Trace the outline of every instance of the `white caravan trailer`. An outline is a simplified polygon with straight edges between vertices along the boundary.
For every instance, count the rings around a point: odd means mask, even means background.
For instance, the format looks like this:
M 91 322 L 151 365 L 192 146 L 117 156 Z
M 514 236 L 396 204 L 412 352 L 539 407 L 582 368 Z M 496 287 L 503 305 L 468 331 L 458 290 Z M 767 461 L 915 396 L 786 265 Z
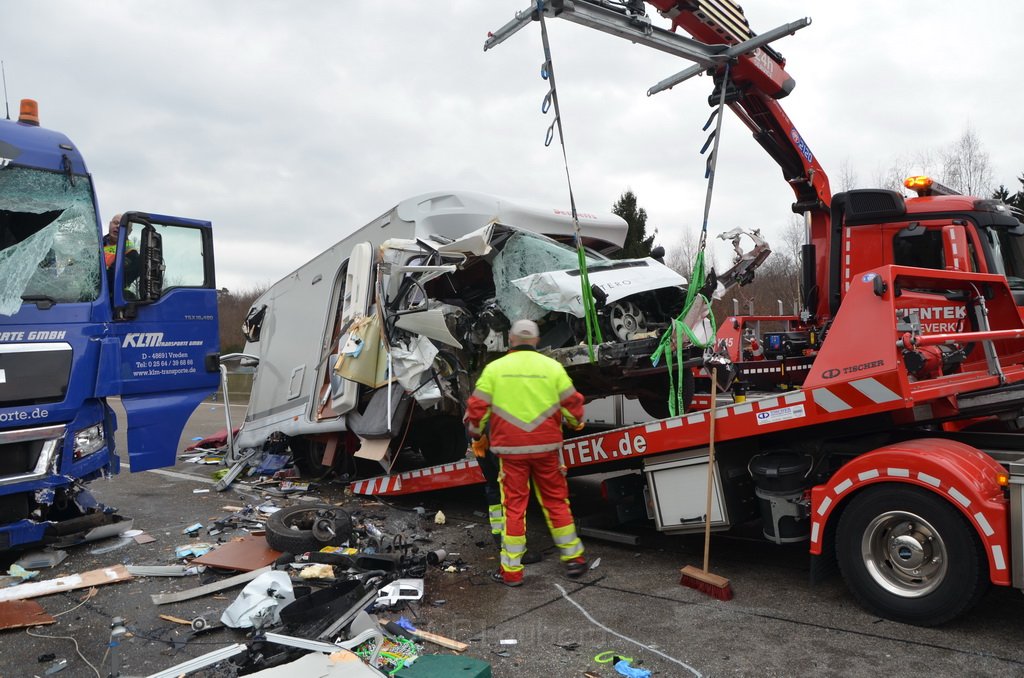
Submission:
M 592 398 L 623 394 L 641 399 L 654 413 L 665 405 L 667 390 L 664 368 L 659 375 L 648 360 L 669 321 L 681 311 L 687 280 L 655 259 L 607 260 L 599 253 L 616 250 L 626 241 L 627 223 L 615 214 L 577 213 L 588 256 L 587 270 L 597 303 L 604 341 L 596 347 L 597 364 L 591 364 L 586 347 L 576 250 L 553 239 L 572 240 L 574 230 L 569 212 L 471 192 L 437 192 L 406 199 L 276 283 L 252 305 L 246 323 L 246 354 L 259 360 L 247 412 L 233 450 L 290 448 L 297 460 L 333 461 L 336 453 L 372 459 L 389 471 L 402 449 L 417 451 L 426 464 L 460 459 L 467 451 L 461 411 L 483 364 L 507 349 L 507 330 L 513 320 L 524 316 L 539 322 L 542 349 L 565 364 L 580 391 Z M 610 407 L 595 402 L 591 409 L 618 412 L 638 408 Z M 602 414 L 609 426 L 627 423 Z

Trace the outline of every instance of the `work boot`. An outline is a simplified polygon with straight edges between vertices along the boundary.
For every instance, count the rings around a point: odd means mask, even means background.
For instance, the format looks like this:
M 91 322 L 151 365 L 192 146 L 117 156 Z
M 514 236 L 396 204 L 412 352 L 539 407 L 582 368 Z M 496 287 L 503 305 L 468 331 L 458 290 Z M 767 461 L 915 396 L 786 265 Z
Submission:
M 495 582 L 511 587 L 520 587 L 523 583 L 523 579 L 509 580 L 505 579 L 500 571 L 492 574 L 492 578 Z
M 522 557 L 521 562 L 523 565 L 534 564 L 541 562 L 543 557 L 541 551 L 526 551 Z
M 577 578 L 583 575 L 588 569 L 588 564 L 586 558 L 580 557 L 566 563 L 566 573 L 569 578 Z

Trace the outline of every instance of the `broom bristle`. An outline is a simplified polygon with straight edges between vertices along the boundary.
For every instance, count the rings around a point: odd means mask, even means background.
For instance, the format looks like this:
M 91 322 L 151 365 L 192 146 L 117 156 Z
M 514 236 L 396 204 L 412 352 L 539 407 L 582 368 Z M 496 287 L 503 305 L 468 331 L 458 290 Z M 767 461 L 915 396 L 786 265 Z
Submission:
M 680 584 L 696 590 L 720 600 L 726 601 L 733 599 L 733 592 L 729 580 L 725 578 L 692 566 L 687 566 L 681 569 L 681 575 Z

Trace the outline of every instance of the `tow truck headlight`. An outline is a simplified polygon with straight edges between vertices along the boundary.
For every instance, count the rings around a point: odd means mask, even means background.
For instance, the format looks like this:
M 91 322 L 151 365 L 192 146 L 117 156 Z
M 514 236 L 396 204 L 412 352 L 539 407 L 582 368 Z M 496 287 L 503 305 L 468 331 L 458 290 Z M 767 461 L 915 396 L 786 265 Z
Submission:
M 98 424 L 81 430 L 75 433 L 74 459 L 78 460 L 95 453 L 102 449 L 105 444 L 104 428 L 102 424 Z

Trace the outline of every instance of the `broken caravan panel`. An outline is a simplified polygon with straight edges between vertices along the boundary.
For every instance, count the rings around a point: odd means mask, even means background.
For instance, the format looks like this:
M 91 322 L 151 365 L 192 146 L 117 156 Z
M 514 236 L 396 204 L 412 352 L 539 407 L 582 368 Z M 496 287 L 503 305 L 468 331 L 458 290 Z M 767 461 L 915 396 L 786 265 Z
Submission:
M 26 116 L 26 100 L 18 122 L 0 121 L 0 464 L 0 549 L 46 540 L 58 527 L 64 535 L 108 522 L 114 517 L 87 492 L 84 482 L 119 471 L 120 461 L 114 449 L 115 415 L 105 398 L 119 394 L 126 409 L 132 471 L 174 463 L 181 426 L 199 401 L 216 386 L 217 314 L 210 224 L 132 212 L 125 215 L 150 229 L 139 242 L 137 257 L 129 257 L 127 229 L 122 228 L 110 268 L 105 270 L 102 230 L 91 177 L 79 152 L 65 135 L 38 127 L 37 115 Z M 133 258 L 145 264 L 135 273 Z
M 494 287 L 489 265 L 500 253 L 479 250 L 493 236 L 480 233 L 492 222 L 504 244 L 510 237 L 529 238 L 531 233 L 545 232 L 564 237 L 574 232 L 568 211 L 546 209 L 476 193 L 438 192 L 406 200 L 279 281 L 254 303 L 250 315 L 263 317 L 259 335 L 247 344 L 244 353 L 258 356 L 262 368 L 257 369 L 247 413 L 234 451 L 262 447 L 275 432 L 297 444 L 294 453 L 317 448 L 309 439 L 319 435 L 322 442 L 349 428 L 346 417 L 327 402 L 328 393 L 340 391 L 337 378 L 331 387 L 331 371 L 344 344 L 342 332 L 349 319 L 343 307 L 354 249 L 362 242 L 373 248 L 380 268 L 369 276 L 381 284 L 377 290 L 366 286 L 368 315 L 377 312 L 376 297 L 381 294 L 391 318 L 389 332 L 403 333 L 402 327 L 417 327 L 421 333 L 429 332 L 409 310 L 425 316 L 441 304 L 453 316 L 447 319 L 463 340 L 445 341 L 445 336 L 433 335 L 442 349 L 437 370 L 463 385 L 455 388 L 455 398 L 469 386 L 466 370 L 483 367 L 458 352 L 472 344 L 471 335 L 488 351 L 503 351 L 508 320 L 487 298 L 486 290 Z M 586 244 L 593 250 L 615 249 L 623 244 L 628 226 L 617 216 L 582 213 Z M 563 256 L 562 269 L 576 265 L 575 252 L 545 238 L 535 238 L 550 256 Z M 631 263 L 636 267 L 657 268 L 674 287 L 686 281 L 652 259 Z M 415 434 L 432 439 L 454 433 L 459 416 L 449 413 L 448 423 L 439 430 Z M 573 332 L 563 327 L 551 338 L 558 347 L 573 340 Z M 507 286 L 523 305 L 533 303 L 508 280 Z M 456 291 L 450 279 L 461 276 L 463 288 Z M 683 294 L 676 288 L 669 293 L 675 303 Z M 630 262 L 608 262 L 609 267 L 630 266 Z M 466 323 L 475 324 L 476 332 L 467 332 Z M 535 305 L 541 316 L 549 312 Z M 428 295 L 430 303 L 418 309 Z M 483 276 L 475 285 L 472 276 Z

